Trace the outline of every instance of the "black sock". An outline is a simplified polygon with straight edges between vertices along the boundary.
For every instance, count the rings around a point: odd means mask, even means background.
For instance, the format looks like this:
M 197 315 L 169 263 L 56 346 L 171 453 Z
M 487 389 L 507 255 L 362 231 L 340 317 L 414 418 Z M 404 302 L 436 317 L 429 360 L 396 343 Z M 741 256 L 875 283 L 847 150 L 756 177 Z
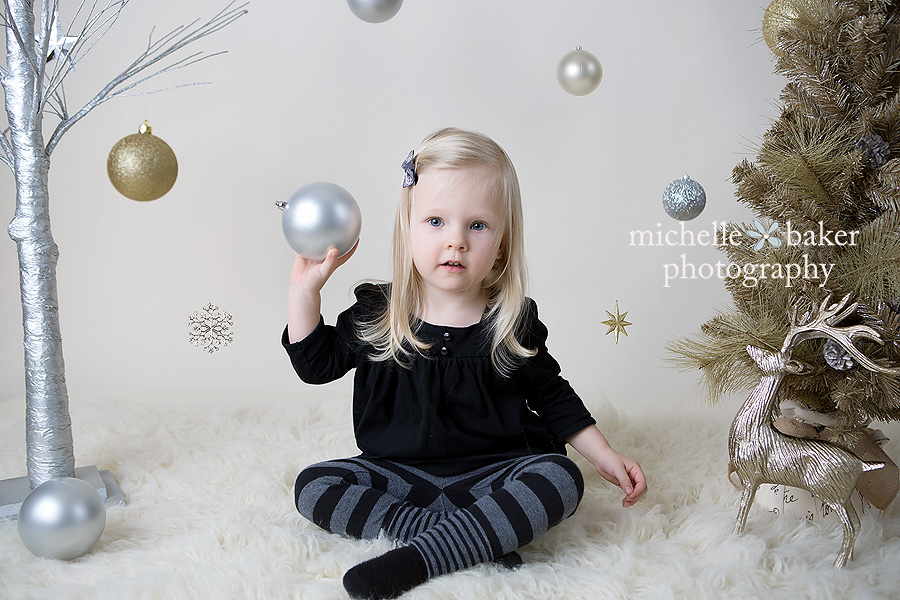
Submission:
M 518 553 L 513 551 L 494 559 L 493 562 L 509 570 L 514 570 L 523 564 L 523 561 Z
M 353 599 L 377 600 L 394 598 L 426 581 L 428 577 L 425 561 L 416 548 L 407 546 L 390 551 L 381 556 L 359 564 L 347 571 L 343 578 L 344 588 Z

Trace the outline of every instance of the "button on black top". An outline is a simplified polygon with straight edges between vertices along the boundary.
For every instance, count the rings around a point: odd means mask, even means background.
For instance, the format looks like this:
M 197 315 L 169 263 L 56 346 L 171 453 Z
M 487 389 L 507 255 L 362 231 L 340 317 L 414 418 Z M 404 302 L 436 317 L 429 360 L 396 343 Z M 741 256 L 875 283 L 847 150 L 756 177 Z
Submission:
M 442 347 L 440 350 L 441 354 L 445 356 L 448 354 L 448 350 L 446 347 Z
M 450 341 L 452 338 L 451 334 L 448 332 L 444 332 L 443 337 L 444 340 L 446 341 Z

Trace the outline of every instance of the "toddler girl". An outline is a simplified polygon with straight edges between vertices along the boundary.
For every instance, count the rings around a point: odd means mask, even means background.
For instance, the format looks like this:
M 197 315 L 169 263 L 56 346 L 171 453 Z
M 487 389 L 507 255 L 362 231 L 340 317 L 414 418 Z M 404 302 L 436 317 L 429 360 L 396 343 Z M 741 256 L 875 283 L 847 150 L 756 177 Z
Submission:
M 600 475 L 624 490 L 623 506 L 633 505 L 646 491 L 645 477 L 638 463 L 614 452 L 546 349 L 547 330 L 538 317 L 535 302 L 525 296 L 525 266 L 521 201 L 516 171 L 503 149 L 484 135 L 452 128 L 430 134 L 402 165 L 406 172 L 393 238 L 393 276 L 391 284 L 361 284 L 355 290 L 357 302 L 338 316 L 335 327 L 326 325 L 320 315 L 320 291 L 334 270 L 348 260 L 356 248 L 339 258 L 334 248 L 320 264 L 296 256 L 290 277 L 288 323 L 282 342 L 298 375 L 307 383 L 331 382 L 355 367 L 352 414 L 359 456 L 314 464 L 301 472 L 295 486 L 295 501 L 301 515 L 332 532 L 370 540 L 382 533 L 404 545 L 348 570 L 342 583 L 353 598 L 393 598 L 433 577 L 492 560 L 512 568 L 522 562 L 515 550 L 572 514 L 582 498 L 584 482 L 578 467 L 564 455 L 567 442 L 590 461 Z

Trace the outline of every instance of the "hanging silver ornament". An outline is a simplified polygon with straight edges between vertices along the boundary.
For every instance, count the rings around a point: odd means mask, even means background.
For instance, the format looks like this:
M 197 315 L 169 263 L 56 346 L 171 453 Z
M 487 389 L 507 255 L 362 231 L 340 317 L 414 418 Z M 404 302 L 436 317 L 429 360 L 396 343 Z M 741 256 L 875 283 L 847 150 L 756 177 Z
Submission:
M 687 174 L 682 178 L 674 181 L 668 185 L 664 192 L 662 199 L 663 206 L 668 215 L 675 219 L 682 221 L 690 220 L 702 213 L 706 203 L 706 193 L 700 184 L 692 180 Z
M 118 141 L 110 151 L 107 165 L 108 175 L 115 188 L 125 196 L 133 200 L 146 201 L 158 199 L 169 191 L 175 183 L 178 169 L 176 156 L 167 143 L 152 134 L 152 128 L 145 122 L 139 129 L 139 133 L 130 135 Z
M 283 210 L 282 219 L 282 228 L 288 244 L 300 255 L 311 260 L 323 260 L 329 248 L 336 247 L 342 256 L 352 249 L 359 237 L 361 229 L 361 211 L 356 201 L 348 191 L 338 185 L 327 182 L 315 182 L 307 185 L 296 192 L 286 203 L 280 202 L 275 204 Z
M 571 95 L 582 96 L 589 94 L 597 89 L 601 81 L 603 73 L 601 64 L 597 57 L 579 47 L 563 56 L 559 63 L 557 70 L 557 76 L 560 86 Z
M 400 9 L 402 4 L 402 0 L 347 0 L 348 6 L 355 15 L 362 20 L 371 23 L 380 23 L 388 20 L 394 16 Z
M 28 550 L 38 557 L 67 560 L 79 557 L 90 550 L 102 535 L 106 521 L 106 508 L 98 491 L 85 481 L 72 477 L 63 477 L 47 481 L 31 491 L 22 504 L 18 516 L 18 532 L 21 540 Z

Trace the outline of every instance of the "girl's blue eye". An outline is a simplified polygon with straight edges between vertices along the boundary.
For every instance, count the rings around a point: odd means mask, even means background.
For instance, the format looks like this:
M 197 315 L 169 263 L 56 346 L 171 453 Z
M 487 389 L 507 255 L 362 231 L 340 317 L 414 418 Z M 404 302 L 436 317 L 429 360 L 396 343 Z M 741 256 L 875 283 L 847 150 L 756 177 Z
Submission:
M 443 223 L 442 219 L 435 217 L 428 219 L 429 226 L 430 225 L 434 227 L 438 227 L 442 225 Z
M 475 231 L 481 231 L 485 230 L 487 226 L 485 223 L 481 222 L 476 222 L 471 225 L 471 229 Z

